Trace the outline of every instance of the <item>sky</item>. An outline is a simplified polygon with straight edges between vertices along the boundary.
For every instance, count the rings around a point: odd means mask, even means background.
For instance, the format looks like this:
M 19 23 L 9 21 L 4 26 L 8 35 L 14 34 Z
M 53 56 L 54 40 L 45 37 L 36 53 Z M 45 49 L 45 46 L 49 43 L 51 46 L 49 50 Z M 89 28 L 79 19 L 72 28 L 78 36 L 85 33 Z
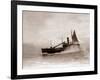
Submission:
M 40 12 L 36 11 L 23 11 L 23 43 L 27 44 L 31 44 L 36 46 L 49 47 L 51 42 L 53 46 L 54 45 L 55 45 L 63 41 L 67 41 L 66 40 L 67 37 L 71 37 L 71 31 L 75 30 L 78 38 L 81 43 L 87 41 L 89 41 L 89 36 L 90 30 L 89 32 L 90 24 L 90 15 L 85 13 L 86 14 L 82 13 L 70 13 L 64 12 L 66 13 L 62 12 L 63 13 L 59 12 L 48 12 L 38 11 Z M 71 41 L 71 38 L 70 39 Z

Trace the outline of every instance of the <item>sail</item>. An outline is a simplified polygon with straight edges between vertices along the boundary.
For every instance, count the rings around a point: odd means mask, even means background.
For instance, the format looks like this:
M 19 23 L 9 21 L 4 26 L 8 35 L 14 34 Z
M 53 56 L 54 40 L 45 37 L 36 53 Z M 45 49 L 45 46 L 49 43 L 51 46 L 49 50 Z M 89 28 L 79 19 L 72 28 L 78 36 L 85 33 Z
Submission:
M 78 38 L 77 38 L 75 30 L 74 31 L 72 35 L 72 42 L 78 42 Z

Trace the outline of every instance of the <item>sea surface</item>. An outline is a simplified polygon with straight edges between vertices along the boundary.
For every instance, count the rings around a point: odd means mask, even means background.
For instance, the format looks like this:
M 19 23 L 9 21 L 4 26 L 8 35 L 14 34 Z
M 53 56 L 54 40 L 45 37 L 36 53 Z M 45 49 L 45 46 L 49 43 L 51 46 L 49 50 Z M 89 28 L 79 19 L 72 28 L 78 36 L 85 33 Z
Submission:
M 30 45 L 28 44 L 24 44 L 23 49 L 23 61 L 22 59 L 23 65 L 23 69 L 31 69 L 40 68 L 38 69 L 43 68 L 41 69 L 45 68 L 43 69 L 48 68 L 53 68 L 67 66 L 65 67 L 70 67 L 74 66 L 72 67 L 76 66 L 89 65 L 89 61 L 90 57 L 89 54 L 90 56 L 89 50 L 89 46 L 83 45 L 80 46 L 80 48 L 76 46 L 73 46 L 68 49 L 66 49 L 66 50 L 59 53 L 51 54 L 53 55 L 42 56 L 41 48 L 37 48 L 33 47 L 30 43 Z

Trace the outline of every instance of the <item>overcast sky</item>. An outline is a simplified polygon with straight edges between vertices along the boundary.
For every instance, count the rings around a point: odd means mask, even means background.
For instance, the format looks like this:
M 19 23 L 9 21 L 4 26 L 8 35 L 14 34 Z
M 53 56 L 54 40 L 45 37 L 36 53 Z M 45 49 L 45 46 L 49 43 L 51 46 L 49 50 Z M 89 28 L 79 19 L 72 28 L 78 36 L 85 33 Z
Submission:
M 23 43 L 29 43 L 35 45 L 41 45 L 45 47 L 50 45 L 50 41 L 52 41 L 53 46 L 54 45 L 61 42 L 61 40 L 64 40 L 65 41 L 67 36 L 70 37 L 71 35 L 71 30 L 76 30 L 76 33 L 80 41 L 80 42 L 84 42 L 84 40 L 89 40 L 89 34 L 90 18 L 89 14 L 84 14 L 80 13 L 82 14 L 76 13 L 64 13 L 48 12 L 43 12 L 27 11 L 23 11 Z

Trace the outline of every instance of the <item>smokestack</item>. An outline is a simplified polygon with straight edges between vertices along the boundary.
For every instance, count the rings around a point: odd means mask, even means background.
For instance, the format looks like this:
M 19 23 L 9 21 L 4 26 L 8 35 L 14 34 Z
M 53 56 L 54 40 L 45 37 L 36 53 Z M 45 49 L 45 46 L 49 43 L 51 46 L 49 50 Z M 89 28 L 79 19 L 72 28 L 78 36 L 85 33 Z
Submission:
M 69 37 L 67 37 L 67 42 L 69 45 Z

